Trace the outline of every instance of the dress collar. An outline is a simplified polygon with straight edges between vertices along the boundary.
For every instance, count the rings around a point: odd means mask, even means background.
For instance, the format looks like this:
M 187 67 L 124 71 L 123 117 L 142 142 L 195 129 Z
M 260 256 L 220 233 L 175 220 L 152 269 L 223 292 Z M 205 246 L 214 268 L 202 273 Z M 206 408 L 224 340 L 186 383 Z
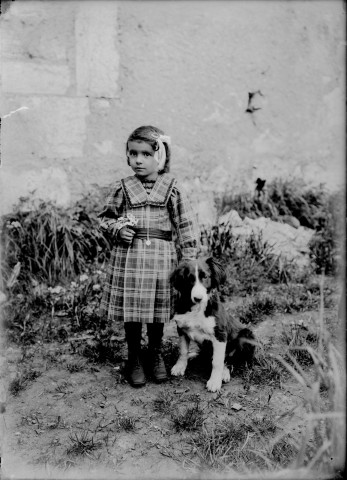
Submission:
M 149 195 L 147 193 L 140 179 L 136 176 L 131 176 L 121 180 L 122 187 L 128 204 L 132 207 L 138 207 L 146 205 L 161 206 L 165 206 L 170 196 L 173 187 L 176 181 L 175 178 L 168 174 L 165 173 L 158 176 Z

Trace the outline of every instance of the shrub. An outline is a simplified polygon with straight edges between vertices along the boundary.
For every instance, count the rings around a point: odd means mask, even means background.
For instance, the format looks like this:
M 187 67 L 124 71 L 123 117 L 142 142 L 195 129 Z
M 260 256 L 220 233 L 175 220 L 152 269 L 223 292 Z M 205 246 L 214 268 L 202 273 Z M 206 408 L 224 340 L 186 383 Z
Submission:
M 310 243 L 311 257 L 317 273 L 336 274 L 341 257 L 343 246 L 345 223 L 345 194 L 341 190 L 330 195 L 323 186 L 309 188 L 301 179 L 282 180 L 276 179 L 267 184 L 266 192 L 259 196 L 252 193 L 230 194 L 226 193 L 217 203 L 218 211 L 222 214 L 233 209 L 237 211 L 241 218 L 256 218 L 263 216 L 276 221 L 281 221 L 287 216 L 294 217 L 299 221 L 301 226 L 310 228 L 316 231 Z M 219 243 L 214 240 L 216 253 L 223 253 L 227 251 L 230 245 L 229 235 L 230 231 L 226 231 Z
M 26 280 L 30 277 L 34 277 L 52 284 L 59 280 L 72 277 L 85 271 L 87 265 L 96 259 L 103 260 L 110 250 L 108 241 L 98 229 L 97 212 L 100 208 L 100 203 L 90 193 L 68 208 L 62 208 L 49 201 L 35 201 L 31 199 L 22 197 L 12 213 L 3 217 L 2 232 L 2 242 L 5 262 L 4 269 L 4 276 L 8 278 L 10 270 L 20 261 L 21 269 L 19 280 Z

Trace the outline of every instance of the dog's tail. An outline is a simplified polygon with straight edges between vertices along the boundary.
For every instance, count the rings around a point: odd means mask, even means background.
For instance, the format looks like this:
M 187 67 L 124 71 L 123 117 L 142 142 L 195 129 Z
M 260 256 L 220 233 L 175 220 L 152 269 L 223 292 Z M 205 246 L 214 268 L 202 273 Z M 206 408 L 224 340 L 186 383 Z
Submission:
M 253 333 L 250 329 L 246 328 L 242 328 L 238 333 L 237 337 L 228 345 L 227 358 L 234 364 L 242 364 L 246 363 L 251 364 L 253 360 L 254 356 L 255 347 L 256 341 Z

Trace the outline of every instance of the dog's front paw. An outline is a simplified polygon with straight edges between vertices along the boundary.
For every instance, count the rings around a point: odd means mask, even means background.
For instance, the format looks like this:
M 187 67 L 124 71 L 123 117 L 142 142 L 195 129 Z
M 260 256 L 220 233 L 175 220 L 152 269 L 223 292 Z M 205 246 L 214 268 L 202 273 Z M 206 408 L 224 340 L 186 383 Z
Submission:
M 212 392 L 216 392 L 220 390 L 222 385 L 222 378 L 215 377 L 211 376 L 206 385 L 208 391 Z
M 172 375 L 177 376 L 182 376 L 186 373 L 185 372 L 187 366 L 187 362 L 182 361 L 178 360 L 176 364 L 172 367 L 171 372 Z
M 227 383 L 230 381 L 231 377 L 229 368 L 225 365 L 223 369 L 222 380 L 222 382 Z

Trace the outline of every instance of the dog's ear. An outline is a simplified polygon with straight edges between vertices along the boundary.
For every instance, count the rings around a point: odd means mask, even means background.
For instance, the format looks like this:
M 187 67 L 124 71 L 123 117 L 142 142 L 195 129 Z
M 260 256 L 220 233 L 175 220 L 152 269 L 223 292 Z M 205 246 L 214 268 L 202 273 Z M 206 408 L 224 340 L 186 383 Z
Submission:
M 209 267 L 211 271 L 212 277 L 211 276 L 212 283 L 212 287 L 217 287 L 221 285 L 225 282 L 227 278 L 225 270 L 221 262 L 212 257 L 207 257 L 206 262 Z
M 171 272 L 169 280 L 172 286 L 177 290 L 177 283 L 179 275 L 178 268 L 176 268 Z
M 174 287 L 178 292 L 180 288 L 179 288 L 182 283 L 183 271 L 184 267 L 183 265 L 179 265 L 171 272 L 170 277 L 170 282 L 173 287 Z

